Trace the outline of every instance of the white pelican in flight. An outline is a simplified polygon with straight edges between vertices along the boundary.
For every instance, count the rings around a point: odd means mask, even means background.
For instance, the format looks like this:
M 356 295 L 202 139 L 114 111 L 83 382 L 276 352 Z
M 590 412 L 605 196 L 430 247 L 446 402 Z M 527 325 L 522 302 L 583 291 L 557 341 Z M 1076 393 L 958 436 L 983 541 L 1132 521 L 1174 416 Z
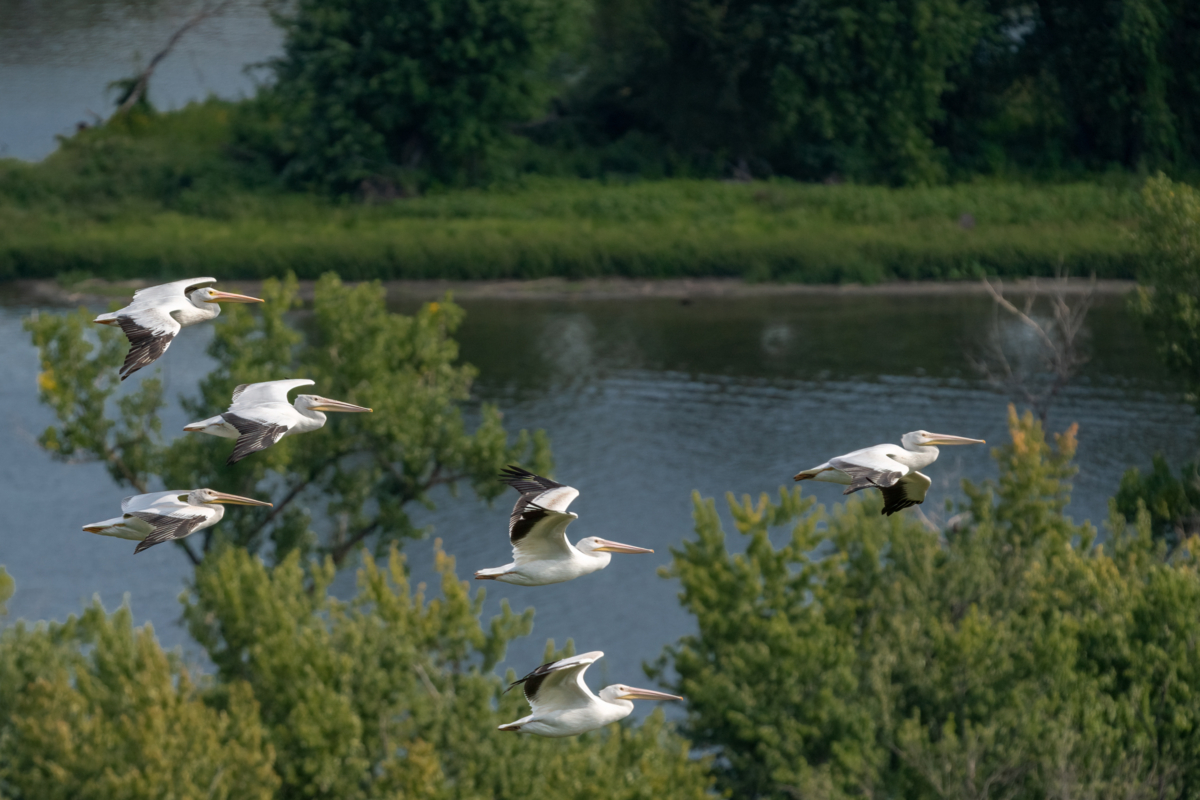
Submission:
M 525 586 L 545 585 L 567 581 L 604 568 L 610 563 L 612 553 L 654 553 L 651 549 L 622 544 L 597 537 L 587 537 L 574 546 L 566 538 L 565 529 L 579 515 L 565 510 L 579 494 L 577 490 L 510 465 L 503 472 L 501 479 L 521 493 L 510 516 L 509 537 L 513 548 L 514 562 L 502 567 L 479 570 L 474 574 L 477 580 L 493 580 Z
M 314 385 L 314 381 L 306 379 L 291 379 L 240 385 L 235 388 L 229 410 L 219 415 L 184 426 L 184 431 L 204 433 L 237 440 L 234 450 L 227 460 L 227 464 L 234 464 L 252 453 L 268 448 L 285 436 L 317 430 L 326 424 L 325 412 L 371 412 L 372 409 L 314 395 L 298 395 L 293 406 L 287 402 L 287 395 L 293 388 Z
M 272 507 L 271 503 L 202 488 L 193 490 L 175 490 L 127 497 L 121 502 L 122 516 L 82 526 L 85 532 L 138 541 L 134 554 L 162 542 L 183 538 L 218 523 L 223 517 L 225 509 L 222 504 L 250 505 Z
M 131 348 L 120 371 L 122 380 L 161 357 L 182 328 L 219 316 L 221 302 L 256 303 L 264 300 L 243 295 L 222 292 L 203 284 L 215 283 L 216 279 L 209 277 L 188 279 L 138 290 L 129 305 L 117 311 L 99 315 L 93 322 L 120 327 L 130 342 Z
M 932 481 L 919 470 L 933 463 L 939 456 L 938 445 L 984 444 L 984 440 L 930 433 L 922 430 L 905 434 L 901 439 L 902 447 L 891 444 L 882 444 L 858 450 L 832 459 L 811 469 L 804 470 L 794 476 L 795 482 L 810 479 L 847 485 L 844 495 L 872 487 L 880 489 L 885 500 L 881 514 L 890 515 L 907 507 L 923 503 Z
M 531 714 L 513 722 L 499 726 L 499 730 L 534 734 L 547 737 L 563 737 L 576 735 L 597 729 L 628 716 L 634 708 L 632 699 L 679 700 L 684 698 L 665 693 L 618 684 L 606 687 L 597 695 L 592 693 L 583 680 L 585 669 L 604 655 L 602 651 L 593 651 L 546 664 L 511 684 L 509 689 L 522 683 L 525 696 L 531 707 Z

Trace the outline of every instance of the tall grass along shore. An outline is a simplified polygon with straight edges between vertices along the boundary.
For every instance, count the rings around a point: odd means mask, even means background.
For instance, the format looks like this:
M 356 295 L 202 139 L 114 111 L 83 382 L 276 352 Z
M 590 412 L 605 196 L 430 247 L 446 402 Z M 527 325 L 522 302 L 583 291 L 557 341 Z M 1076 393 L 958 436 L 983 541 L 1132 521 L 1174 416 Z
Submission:
M 51 277 L 69 271 L 106 278 L 165 277 L 199 273 L 249 279 L 293 272 L 305 279 L 333 269 L 348 279 L 722 276 L 814 283 L 1052 275 L 1059 271 L 1110 278 L 1133 278 L 1138 251 L 1131 232 L 1139 202 L 1133 181 L 1032 184 L 992 181 L 926 188 L 895 188 L 768 181 L 742 183 L 684 179 L 630 181 L 614 175 L 604 179 L 519 177 L 482 189 L 436 189 L 415 197 L 356 203 L 283 190 L 270 176 L 270 168 L 239 156 L 225 104 L 212 101 L 169 114 L 80 134 L 38 165 L 0 159 L 0 279 Z

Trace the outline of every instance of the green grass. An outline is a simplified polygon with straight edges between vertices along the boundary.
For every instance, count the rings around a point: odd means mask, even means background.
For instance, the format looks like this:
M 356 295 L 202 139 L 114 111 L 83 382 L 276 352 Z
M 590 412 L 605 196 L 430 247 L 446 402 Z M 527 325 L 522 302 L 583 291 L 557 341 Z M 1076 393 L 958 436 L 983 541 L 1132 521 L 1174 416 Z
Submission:
M 421 197 L 370 206 L 282 190 L 265 160 L 244 144 L 265 126 L 237 105 L 212 101 L 74 137 L 40 165 L 0 160 L 0 278 L 50 277 L 66 272 L 112 278 L 213 274 L 226 278 L 259 278 L 292 270 L 304 278 L 334 270 L 349 279 L 590 277 L 614 275 L 636 277 L 739 276 L 752 280 L 830 282 L 1050 275 L 1063 268 L 1073 275 L 1132 278 L 1138 256 L 1131 232 L 1140 202 L 1131 182 L 1042 185 L 991 182 L 913 189 L 685 180 L 642 182 L 519 177 L 485 190 L 433 190 Z M 975 228 L 959 226 L 962 214 L 973 215 Z

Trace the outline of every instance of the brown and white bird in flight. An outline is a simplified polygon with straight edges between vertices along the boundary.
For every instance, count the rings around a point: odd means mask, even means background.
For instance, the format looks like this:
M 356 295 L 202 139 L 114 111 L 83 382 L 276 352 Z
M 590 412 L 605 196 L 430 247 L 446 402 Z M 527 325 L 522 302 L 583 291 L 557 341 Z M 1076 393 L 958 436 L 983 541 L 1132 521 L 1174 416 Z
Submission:
M 122 328 L 131 346 L 120 372 L 121 381 L 128 378 L 132 373 L 154 362 L 163 355 L 182 328 L 216 318 L 220 313 L 219 304 L 223 302 L 248 303 L 264 302 L 258 298 L 219 291 L 205 284 L 215 283 L 214 277 L 188 279 L 138 290 L 129 305 L 116 311 L 99 315 L 93 322 Z
M 974 444 L 984 444 L 984 440 L 928 432 L 921 430 L 905 434 L 901 439 L 901 446 L 882 444 L 858 450 L 833 458 L 822 464 L 800 472 L 794 476 L 794 481 L 813 480 L 847 485 L 844 495 L 870 488 L 879 488 L 883 496 L 884 503 L 881 514 L 890 515 L 905 508 L 923 503 L 932 481 L 919 471 L 933 463 L 939 456 L 938 446 Z

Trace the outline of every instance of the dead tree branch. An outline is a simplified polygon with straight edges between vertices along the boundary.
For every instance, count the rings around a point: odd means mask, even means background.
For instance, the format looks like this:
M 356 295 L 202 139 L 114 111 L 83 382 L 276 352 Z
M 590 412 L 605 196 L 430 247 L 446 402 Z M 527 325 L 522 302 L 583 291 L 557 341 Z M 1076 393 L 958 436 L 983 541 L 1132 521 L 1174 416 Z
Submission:
M 1001 329 L 998 312 L 994 317 L 993 326 L 988 343 L 980 356 L 971 359 L 976 369 L 992 384 L 1027 404 L 1044 423 L 1053 402 L 1068 385 L 1087 361 L 1085 320 L 1095 298 L 1096 281 L 1093 277 L 1086 292 L 1073 302 L 1068 300 L 1066 278 L 1058 278 L 1049 291 L 1043 292 L 1035 278 L 1032 292 L 1027 296 L 1024 309 L 1019 308 L 1004 296 L 1002 283 L 998 288 L 986 279 L 982 282 L 994 301 L 997 312 L 1001 309 L 1031 331 L 1036 337 L 1038 351 L 1034 358 L 1018 359 L 1016 365 L 1008 350 L 1010 345 Z M 1048 301 L 1050 313 L 1049 320 L 1041 321 L 1033 315 L 1035 303 L 1044 295 Z
M 126 113 L 139 102 L 148 89 L 149 82 L 156 68 L 169 54 L 187 32 L 205 20 L 223 13 L 233 0 L 223 0 L 215 5 L 207 5 L 175 31 L 161 50 L 153 56 L 146 67 L 134 80 L 129 92 L 113 114 L 114 118 Z

